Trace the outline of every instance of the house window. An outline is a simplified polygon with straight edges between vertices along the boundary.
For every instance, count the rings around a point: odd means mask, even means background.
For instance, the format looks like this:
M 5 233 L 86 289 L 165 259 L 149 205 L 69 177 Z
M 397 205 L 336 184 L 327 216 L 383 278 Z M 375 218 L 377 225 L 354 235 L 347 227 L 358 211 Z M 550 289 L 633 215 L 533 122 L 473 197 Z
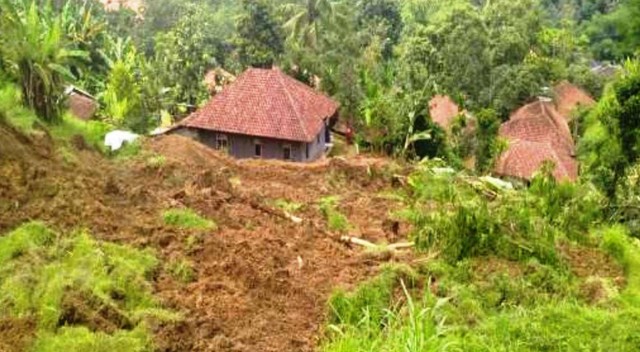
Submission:
M 309 159 L 310 151 L 309 144 L 306 144 L 306 159 Z
M 284 160 L 291 160 L 291 146 L 289 145 L 284 145 L 283 148 L 283 156 Z
M 228 137 L 226 135 L 219 134 L 216 138 L 216 149 L 221 150 L 228 150 L 229 145 L 228 141 Z
M 262 157 L 262 145 L 260 141 L 255 139 L 254 144 L 255 147 L 254 156 L 258 158 Z
M 317 143 L 319 144 L 321 141 L 321 135 L 322 131 L 321 133 L 317 135 Z

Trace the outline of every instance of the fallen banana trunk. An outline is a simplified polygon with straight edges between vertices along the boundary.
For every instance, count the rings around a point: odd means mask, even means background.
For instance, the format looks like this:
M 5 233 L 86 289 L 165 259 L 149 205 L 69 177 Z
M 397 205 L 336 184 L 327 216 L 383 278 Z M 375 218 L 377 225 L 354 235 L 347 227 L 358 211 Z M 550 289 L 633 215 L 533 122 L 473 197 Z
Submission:
M 378 245 L 368 241 L 359 238 L 348 236 L 342 236 L 340 239 L 341 242 L 349 244 L 353 244 L 358 245 L 364 247 L 368 249 L 383 250 L 387 250 L 394 251 L 398 250 L 411 248 L 415 246 L 415 243 L 411 242 L 398 243 L 394 244 L 386 245 Z

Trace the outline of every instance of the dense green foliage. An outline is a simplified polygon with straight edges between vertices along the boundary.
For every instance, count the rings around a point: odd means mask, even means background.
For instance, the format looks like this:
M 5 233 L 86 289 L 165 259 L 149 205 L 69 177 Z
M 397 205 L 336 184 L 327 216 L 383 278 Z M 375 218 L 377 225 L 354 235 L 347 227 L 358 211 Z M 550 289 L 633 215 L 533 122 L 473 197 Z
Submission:
M 499 190 L 489 184 L 468 176 L 434 173 L 427 168 L 411 176 L 407 215 L 415 226 L 414 236 L 419 248 L 430 253 L 430 259 L 412 267 L 388 267 L 376 278 L 360 286 L 354 292 L 336 291 L 330 301 L 330 324 L 322 351 L 535 351 L 561 348 L 568 351 L 614 348 L 625 352 L 635 349 L 640 337 L 635 329 L 630 328 L 640 316 L 638 307 L 640 267 L 638 242 L 630 239 L 624 226 L 598 226 L 605 221 L 602 216 L 603 199 L 594 188 L 584 185 L 557 184 L 542 173 L 528 190 L 518 191 Z M 572 269 L 576 263 L 567 260 L 562 248 L 599 248 L 613 257 L 624 270 L 627 284 L 621 289 L 609 277 L 578 277 Z M 595 296 L 587 287 L 599 287 Z
M 209 98 L 203 80 L 206 72 L 217 67 L 238 74 L 249 66 L 267 67 L 278 65 L 294 76 L 321 89 L 341 102 L 343 119 L 355 127 L 362 147 L 413 157 L 438 156 L 455 164 L 471 155 L 477 158 L 479 171 L 487 170 L 499 145 L 492 139 L 496 129 L 486 118 L 488 109 L 494 110 L 498 119 L 505 119 L 513 109 L 561 79 L 570 79 L 599 95 L 602 84 L 590 71 L 590 60 L 602 58 L 600 46 L 613 44 L 632 48 L 634 21 L 620 15 L 638 7 L 635 1 L 626 1 L 618 8 L 613 1 L 555 1 L 545 0 L 499 1 L 441 0 L 343 0 L 211 1 L 199 0 L 177 1 L 146 0 L 143 20 L 134 11 L 106 12 L 95 0 L 83 3 L 56 1 L 53 6 L 44 6 L 48 1 L 4 0 L 1 24 L 14 35 L 0 46 L 0 61 L 15 82 L 30 82 L 30 87 L 21 84 L 24 99 L 44 118 L 57 120 L 64 100 L 61 92 L 65 84 L 79 84 L 99 98 L 101 109 L 99 116 L 115 126 L 144 132 L 154 128 L 167 113 L 179 120 Z M 460 148 L 432 124 L 428 112 L 428 103 L 433 94 L 448 94 L 469 111 L 483 117 L 475 149 Z M 626 28 L 615 27 L 615 35 L 606 40 L 589 35 L 614 22 Z M 33 81 L 31 71 L 42 77 Z M 615 49 L 630 55 L 627 49 Z M 89 60 L 75 60 L 79 55 Z

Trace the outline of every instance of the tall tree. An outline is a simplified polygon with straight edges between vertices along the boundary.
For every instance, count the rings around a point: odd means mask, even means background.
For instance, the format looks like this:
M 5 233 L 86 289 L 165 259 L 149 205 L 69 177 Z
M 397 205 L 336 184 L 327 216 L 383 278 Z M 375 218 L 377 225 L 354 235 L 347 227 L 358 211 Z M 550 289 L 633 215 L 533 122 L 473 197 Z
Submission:
M 293 1 L 288 3 L 283 6 L 283 12 L 289 16 L 289 20 L 285 23 L 284 27 L 289 31 L 290 38 L 298 42 L 303 46 L 311 48 L 318 48 L 324 32 L 333 26 L 338 15 L 337 7 L 338 2 L 330 0 L 304 0 L 302 4 L 300 1 Z
M 271 67 L 276 60 L 284 51 L 284 41 L 280 26 L 275 20 L 271 9 L 267 1 L 261 0 L 244 0 L 243 3 L 244 12 L 238 21 L 237 28 L 237 36 L 236 43 L 241 63 L 245 66 L 264 67 Z

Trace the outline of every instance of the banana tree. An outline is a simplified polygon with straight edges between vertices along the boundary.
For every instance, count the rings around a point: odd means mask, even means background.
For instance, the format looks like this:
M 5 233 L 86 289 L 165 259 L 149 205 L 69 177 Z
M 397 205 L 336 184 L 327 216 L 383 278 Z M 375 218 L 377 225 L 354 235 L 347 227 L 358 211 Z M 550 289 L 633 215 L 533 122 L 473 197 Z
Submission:
M 62 30 L 62 19 L 60 15 L 54 15 L 49 6 L 39 7 L 35 1 L 28 5 L 6 1 L 0 2 L 0 33 L 4 33 L 0 39 L 0 55 L 3 59 L 8 71 L 20 84 L 24 103 L 35 110 L 42 119 L 49 122 L 55 122 L 59 120 L 64 100 L 64 89 L 67 82 L 75 78 L 71 71 L 71 67 L 80 59 L 88 57 L 86 52 L 75 49 L 73 43 L 67 40 Z

